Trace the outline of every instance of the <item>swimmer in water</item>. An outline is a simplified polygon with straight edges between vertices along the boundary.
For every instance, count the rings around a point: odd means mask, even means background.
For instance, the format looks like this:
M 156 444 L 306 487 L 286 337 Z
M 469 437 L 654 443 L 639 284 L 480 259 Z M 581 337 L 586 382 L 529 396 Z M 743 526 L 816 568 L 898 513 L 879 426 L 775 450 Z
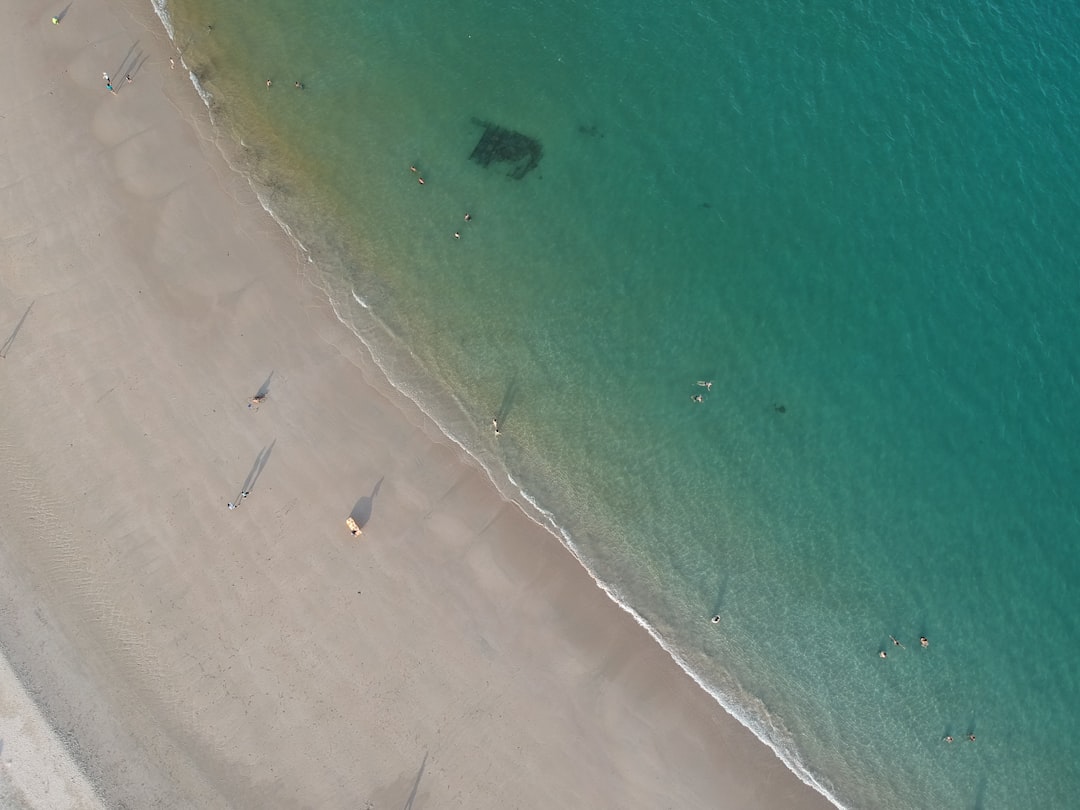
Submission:
M 884 650 L 880 650 L 882 651 L 879 651 L 879 658 L 883 659 L 887 659 L 887 654 Z
M 894 636 L 891 635 L 889 636 L 895 646 L 905 649 L 906 649 L 903 644 L 898 641 Z
M 716 624 L 720 622 L 721 617 L 718 615 L 714 615 L 711 619 L 711 623 Z
M 929 642 L 927 638 L 925 636 L 921 636 L 920 639 L 920 643 L 921 647 L 926 648 L 929 646 Z
M 713 382 L 712 381 L 697 381 L 697 385 L 711 391 L 711 386 L 712 388 Z

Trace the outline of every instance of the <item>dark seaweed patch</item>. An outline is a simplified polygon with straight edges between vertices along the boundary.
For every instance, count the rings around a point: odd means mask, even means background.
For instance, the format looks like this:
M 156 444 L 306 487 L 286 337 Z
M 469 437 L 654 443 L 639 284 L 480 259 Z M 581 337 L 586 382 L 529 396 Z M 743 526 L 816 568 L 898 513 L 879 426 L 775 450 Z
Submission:
M 474 123 L 485 129 L 469 158 L 488 168 L 493 163 L 510 163 L 508 176 L 519 180 L 538 165 L 542 154 L 542 145 L 536 139 L 491 123 L 473 119 Z

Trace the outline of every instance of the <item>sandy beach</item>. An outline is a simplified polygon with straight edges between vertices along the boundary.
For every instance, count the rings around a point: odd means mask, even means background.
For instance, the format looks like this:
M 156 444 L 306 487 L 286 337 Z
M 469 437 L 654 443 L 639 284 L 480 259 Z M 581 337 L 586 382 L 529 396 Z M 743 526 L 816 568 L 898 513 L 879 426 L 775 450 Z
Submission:
M 0 671 L 0 790 L 16 807 L 385 808 L 822 808 L 830 806 L 692 682 L 634 620 L 609 600 L 557 539 L 500 496 L 483 472 L 387 382 L 313 282 L 310 267 L 220 153 L 207 113 L 149 2 L 80 0 L 64 10 L 2 0 L 0 144 L 0 645 L 13 671 Z M 343 522 L 352 513 L 365 528 L 362 538 L 350 537 Z

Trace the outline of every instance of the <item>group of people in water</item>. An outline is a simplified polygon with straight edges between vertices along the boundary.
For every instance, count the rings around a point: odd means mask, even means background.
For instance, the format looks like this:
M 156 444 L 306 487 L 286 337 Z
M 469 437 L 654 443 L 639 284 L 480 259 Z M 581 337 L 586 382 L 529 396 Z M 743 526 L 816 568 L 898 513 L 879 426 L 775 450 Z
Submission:
M 890 634 L 889 638 L 895 646 L 905 650 L 906 648 L 896 637 Z M 920 636 L 920 647 L 925 648 L 929 647 L 929 642 L 926 636 Z M 878 654 L 881 659 L 887 659 L 887 654 L 885 650 L 880 650 Z
M 929 648 L 929 639 L 924 635 L 920 635 L 919 641 L 921 648 Z M 906 649 L 906 647 L 894 636 L 890 634 L 889 637 L 895 647 Z M 955 739 L 952 735 L 947 733 L 942 740 L 947 743 L 952 743 Z M 887 659 L 887 652 L 883 649 L 878 652 L 879 659 Z M 974 732 L 968 732 L 967 737 L 968 741 L 975 742 L 976 738 Z M 715 622 L 719 617 L 714 617 Z
M 425 181 L 423 177 L 420 173 L 416 165 L 410 165 L 410 172 L 417 176 L 418 185 L 425 185 Z M 464 212 L 464 221 L 469 222 L 473 219 L 469 212 Z M 456 240 L 461 238 L 461 232 L 459 230 L 453 232 L 453 236 Z M 495 432 L 498 433 L 497 427 Z
M 702 381 L 700 380 L 696 383 L 698 387 L 704 388 L 707 391 L 711 391 L 713 383 L 712 381 Z M 704 397 L 700 392 L 695 394 L 691 395 L 691 400 L 696 403 L 701 403 L 704 401 Z

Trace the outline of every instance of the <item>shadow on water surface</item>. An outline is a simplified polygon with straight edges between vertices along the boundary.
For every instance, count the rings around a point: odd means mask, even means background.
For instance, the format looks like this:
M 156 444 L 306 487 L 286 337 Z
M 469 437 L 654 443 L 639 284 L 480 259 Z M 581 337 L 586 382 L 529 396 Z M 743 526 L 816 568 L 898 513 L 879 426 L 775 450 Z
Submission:
M 505 426 L 508 415 L 512 408 L 517 397 L 519 387 L 517 373 L 512 378 L 505 391 L 500 405 L 495 415 L 495 419 L 500 430 Z

